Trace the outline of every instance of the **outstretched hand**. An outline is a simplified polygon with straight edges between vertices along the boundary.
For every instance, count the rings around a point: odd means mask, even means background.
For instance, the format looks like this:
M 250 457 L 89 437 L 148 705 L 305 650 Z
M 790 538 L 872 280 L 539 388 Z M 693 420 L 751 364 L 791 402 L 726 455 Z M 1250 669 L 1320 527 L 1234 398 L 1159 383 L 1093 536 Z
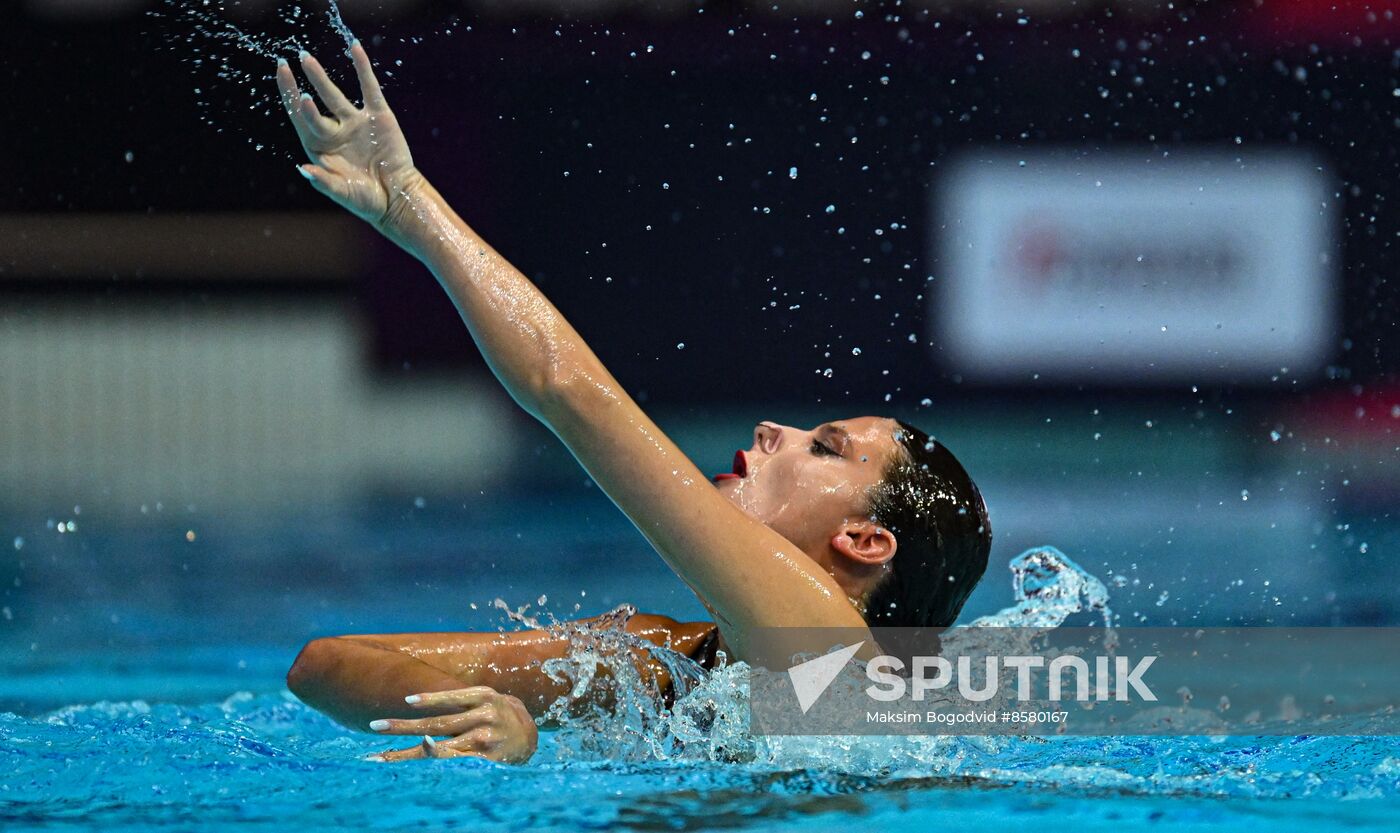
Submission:
M 302 93 L 287 61 L 279 61 L 276 74 L 281 100 L 311 162 L 298 167 L 319 191 L 390 236 L 413 191 L 425 182 L 414 165 L 409 148 L 396 119 L 385 100 L 363 46 L 356 39 L 349 50 L 359 81 L 364 107 L 356 107 L 331 80 L 318 60 L 303 50 L 299 63 L 330 115 L 323 114 L 310 94 Z
M 479 757 L 503 763 L 524 763 L 535 753 L 539 729 L 519 698 L 502 694 L 487 686 L 476 687 L 412 695 L 405 700 L 416 708 L 440 711 L 446 709 L 460 710 L 452 713 L 418 719 L 390 719 L 373 721 L 369 727 L 382 734 L 422 736 L 422 742 L 408 748 L 387 751 L 375 757 L 380 761 L 397 761 L 426 758 Z M 434 735 L 452 737 L 441 741 L 432 740 Z

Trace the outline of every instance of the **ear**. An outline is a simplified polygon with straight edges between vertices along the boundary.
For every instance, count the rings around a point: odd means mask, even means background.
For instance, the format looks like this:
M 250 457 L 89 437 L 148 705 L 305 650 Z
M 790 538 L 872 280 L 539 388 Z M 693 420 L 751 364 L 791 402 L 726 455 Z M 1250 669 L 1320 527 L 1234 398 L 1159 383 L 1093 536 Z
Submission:
M 874 523 L 863 521 L 845 521 L 831 541 L 832 547 L 842 555 L 864 565 L 876 566 L 889 562 L 893 557 L 897 549 L 897 540 L 891 531 Z

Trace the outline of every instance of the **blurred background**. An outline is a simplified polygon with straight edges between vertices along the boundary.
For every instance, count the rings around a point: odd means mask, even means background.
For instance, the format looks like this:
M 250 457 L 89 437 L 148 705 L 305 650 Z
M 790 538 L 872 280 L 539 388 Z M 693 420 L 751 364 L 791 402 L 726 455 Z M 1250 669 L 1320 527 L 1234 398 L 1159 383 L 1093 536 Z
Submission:
M 419 164 L 466 220 L 546 292 L 635 397 L 707 472 L 723 471 L 761 418 L 802 425 L 873 412 L 907 418 L 949 445 L 983 488 L 995 526 L 992 563 L 963 620 L 1010 602 L 1008 559 L 1033 545 L 1055 545 L 1107 584 L 1122 624 L 1396 624 L 1400 401 L 1396 274 L 1400 19 L 1392 4 L 1348 0 L 913 2 L 622 0 L 342 0 L 343 22 L 368 45 Z M 198 698 L 242 688 L 273 691 L 302 641 L 331 633 L 500 627 L 495 601 L 567 619 L 626 603 L 688 619 L 704 612 L 552 437 L 511 404 L 485 367 L 446 297 L 423 268 L 321 198 L 292 169 L 303 156 L 274 98 L 273 59 L 310 47 L 348 82 L 342 41 L 322 1 L 15 0 L 0 10 L 6 116 L 0 168 L 0 707 L 23 711 L 101 697 Z

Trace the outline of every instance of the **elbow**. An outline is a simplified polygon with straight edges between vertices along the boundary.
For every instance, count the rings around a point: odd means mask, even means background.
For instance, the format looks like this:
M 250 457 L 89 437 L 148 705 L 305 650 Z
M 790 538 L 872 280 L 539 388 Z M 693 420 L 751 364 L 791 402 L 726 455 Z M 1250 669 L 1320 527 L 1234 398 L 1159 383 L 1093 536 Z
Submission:
M 616 384 L 601 368 L 596 370 L 576 363 L 555 363 L 535 380 L 534 407 L 528 408 L 535 417 L 554 427 L 566 427 L 581 419 L 605 410 L 608 403 L 617 401 L 618 395 L 614 388 Z
M 548 423 L 550 418 L 559 412 L 559 404 L 564 398 L 563 390 L 564 383 L 557 374 L 544 371 L 533 373 L 517 388 L 510 389 L 513 400 L 535 419 Z
M 286 683 L 289 690 L 299 698 L 309 703 L 316 699 L 316 693 L 324 688 L 325 683 L 339 659 L 341 645 L 339 637 L 313 639 L 303 647 L 286 675 Z

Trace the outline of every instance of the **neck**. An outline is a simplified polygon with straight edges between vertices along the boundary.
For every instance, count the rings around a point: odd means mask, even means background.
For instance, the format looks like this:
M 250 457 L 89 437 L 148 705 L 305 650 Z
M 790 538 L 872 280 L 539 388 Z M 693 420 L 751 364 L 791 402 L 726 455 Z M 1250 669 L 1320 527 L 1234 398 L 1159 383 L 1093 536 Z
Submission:
M 865 618 L 867 613 L 866 602 L 871 592 L 888 573 L 888 564 L 869 565 L 855 562 L 826 545 L 822 550 L 807 553 L 826 570 L 839 585 L 854 608 Z

